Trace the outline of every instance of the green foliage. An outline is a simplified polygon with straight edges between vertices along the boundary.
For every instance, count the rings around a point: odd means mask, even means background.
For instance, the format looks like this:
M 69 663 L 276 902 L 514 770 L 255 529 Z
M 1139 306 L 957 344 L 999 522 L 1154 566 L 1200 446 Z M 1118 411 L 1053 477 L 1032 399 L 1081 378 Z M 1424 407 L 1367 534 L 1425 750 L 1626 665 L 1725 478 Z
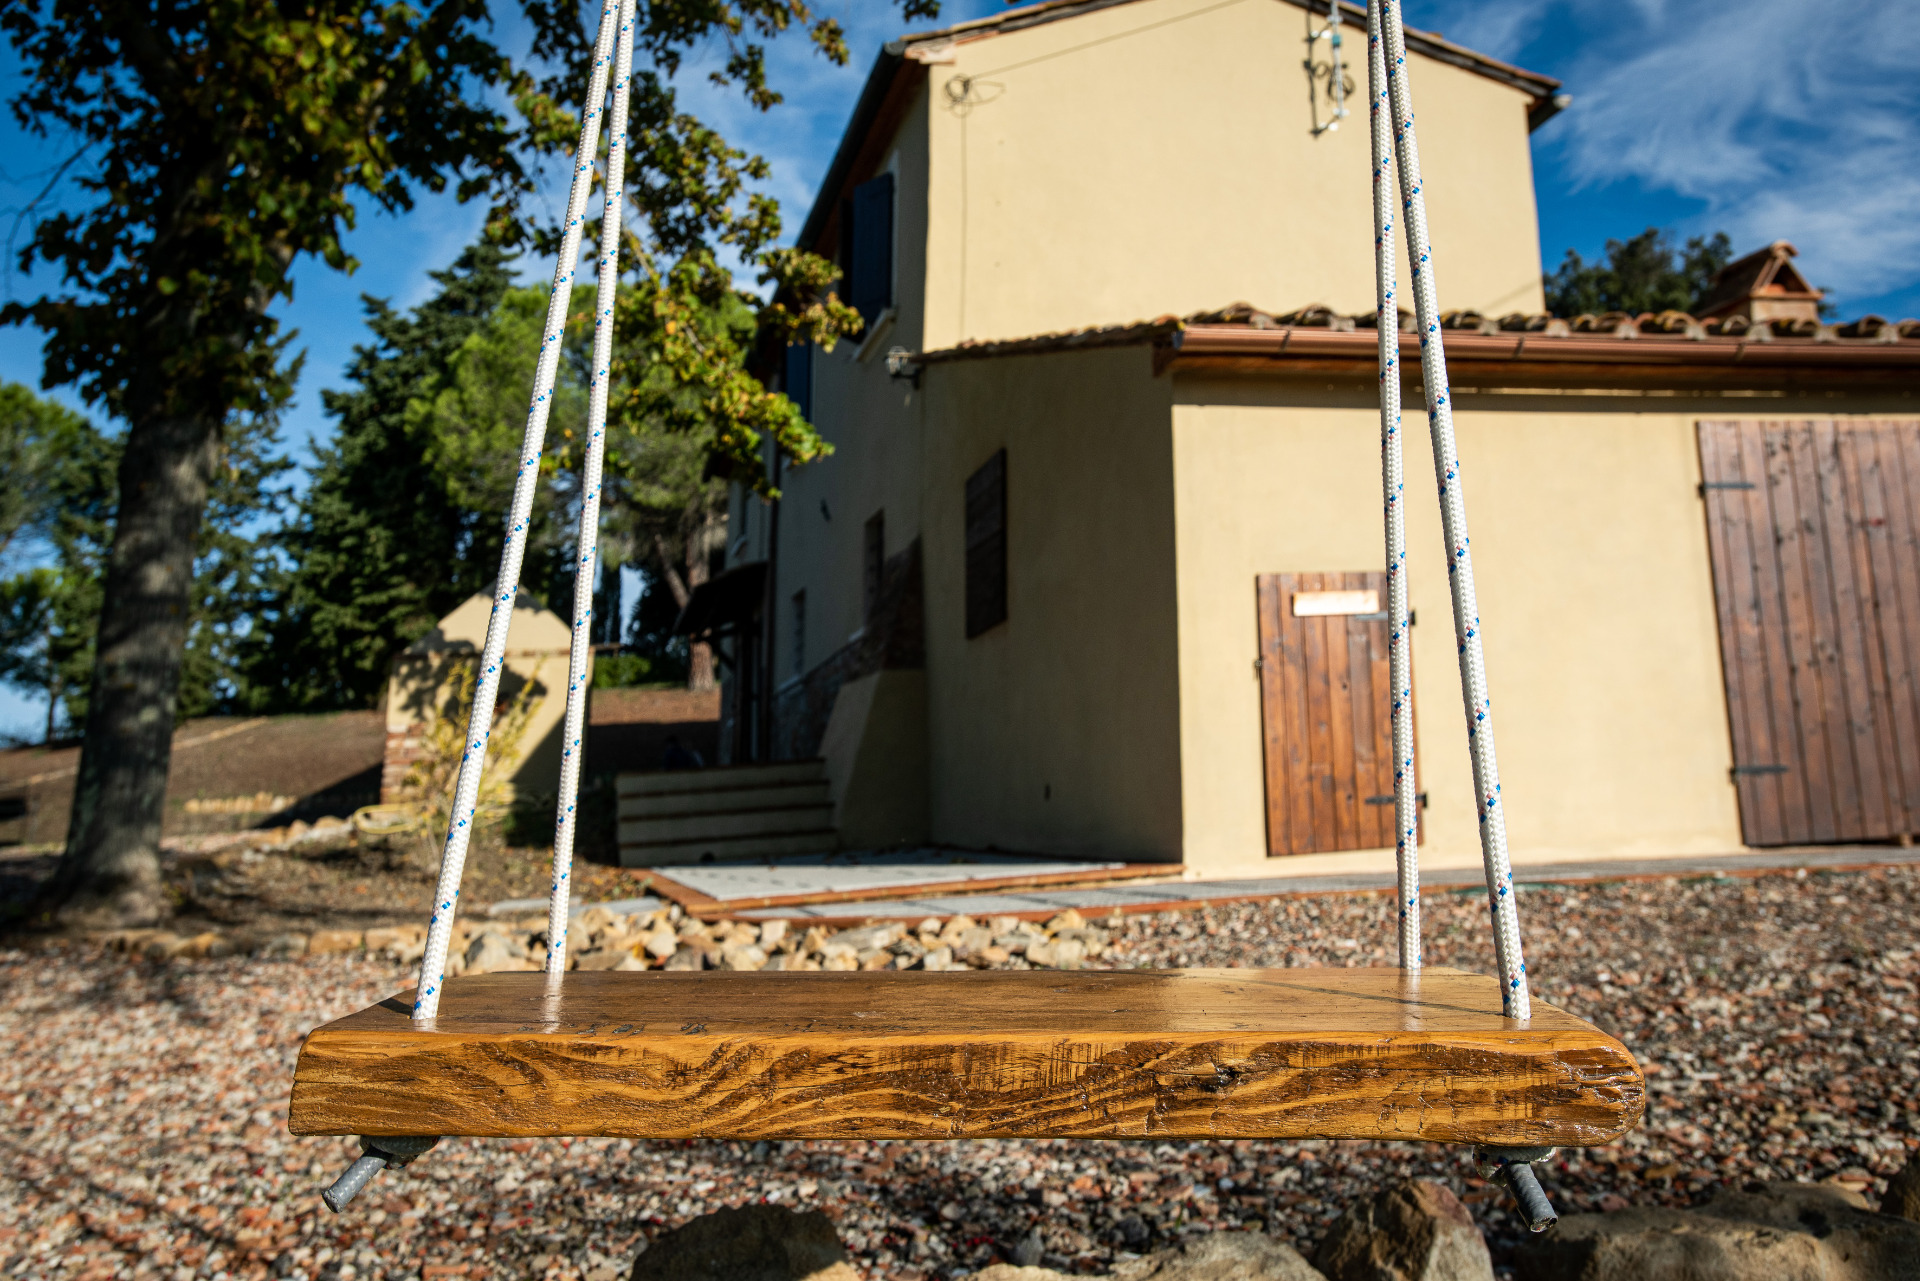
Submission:
M 12 553 L 10 559 L 44 561 L 0 582 L 0 681 L 48 699 L 48 736 L 53 734 L 58 710 L 64 709 L 70 726 L 84 718 L 95 628 L 101 601 L 101 579 L 116 491 L 119 442 L 100 433 L 84 418 L 10 383 L 0 385 L 0 456 L 5 458 L 4 526 L 0 526 L 0 547 Z
M 287 494 L 273 486 L 294 464 L 280 455 L 276 423 L 271 416 L 247 417 L 229 428 L 215 472 L 196 549 L 187 644 L 175 719 L 246 710 L 256 703 L 249 670 L 258 644 L 253 632 L 270 604 L 281 595 L 286 571 L 278 552 L 276 531 L 266 524 L 279 513 Z
M 1577 252 L 1569 249 L 1559 269 L 1544 279 L 1548 312 L 1562 318 L 1613 311 L 1635 314 L 1673 310 L 1695 313 L 1709 294 L 1716 274 L 1731 261 L 1731 243 L 1725 233 L 1688 239 L 1684 248 L 1676 251 L 1665 232 L 1652 227 L 1627 241 L 1608 240 L 1604 261 L 1587 264 Z
M 431 628 L 439 618 L 490 581 L 497 561 L 500 516 L 455 503 L 409 422 L 420 388 L 445 384 L 468 339 L 487 326 L 512 285 L 503 250 L 484 244 L 465 250 L 449 270 L 434 273 L 438 293 L 404 316 L 371 296 L 363 300 L 374 342 L 357 348 L 348 372 L 351 390 L 323 392 L 323 403 L 338 425 L 332 444 L 316 449 L 318 463 L 290 527 L 279 536 L 290 567 L 277 598 L 264 611 L 248 655 L 249 697 L 260 709 L 291 710 L 369 706 L 381 696 L 392 655 Z
M 597 656 L 594 666 L 592 687 L 597 689 L 628 688 L 648 683 L 655 678 L 654 661 L 642 654 L 618 653 Z
M 0 681 L 37 693 L 62 709 L 69 727 L 84 721 L 112 522 L 122 441 L 101 433 L 86 420 L 13 384 L 0 385 L 6 427 L 0 429 L 0 449 L 30 482 L 8 492 L 14 528 L 24 534 L 15 547 L 44 562 L 0 582 Z M 280 499 L 271 484 L 292 465 L 279 457 L 273 423 L 269 418 L 243 420 L 221 451 L 195 558 L 189 636 L 177 716 L 181 718 L 237 708 L 245 698 L 244 651 L 256 611 L 276 587 L 279 573 L 270 540 L 258 527 Z

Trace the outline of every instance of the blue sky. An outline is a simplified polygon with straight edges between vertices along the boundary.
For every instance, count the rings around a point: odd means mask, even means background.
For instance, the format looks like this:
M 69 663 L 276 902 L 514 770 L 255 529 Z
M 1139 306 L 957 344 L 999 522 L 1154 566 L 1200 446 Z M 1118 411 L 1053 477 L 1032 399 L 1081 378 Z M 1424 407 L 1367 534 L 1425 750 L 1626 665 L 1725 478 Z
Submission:
M 1783 237 L 1796 243 L 1807 277 L 1830 290 L 1843 315 L 1920 316 L 1920 76 L 1920 25 L 1858 0 L 1406 0 L 1408 21 L 1494 56 L 1562 79 L 1575 104 L 1533 136 L 1543 261 L 1550 270 L 1568 247 L 1593 257 L 1607 241 L 1656 225 L 1684 236 L 1726 230 L 1740 252 Z M 296 267 L 294 300 L 280 309 L 308 358 L 284 431 L 291 456 L 303 461 L 330 429 L 319 405 L 319 389 L 336 385 L 362 330 L 359 297 L 369 292 L 409 306 L 427 295 L 427 271 L 447 263 L 478 229 L 480 210 L 429 197 L 405 217 L 368 214 L 346 243 L 362 266 L 349 278 L 308 260 Z M 789 229 L 798 229 L 879 44 L 907 29 L 893 8 L 873 0 L 828 0 L 813 7 L 843 23 L 854 57 L 837 68 L 790 40 L 772 53 L 772 77 L 789 101 L 764 116 L 703 81 L 698 67 L 683 77 L 685 102 L 737 143 L 767 156 Z M 0 124 L 0 226 L 7 231 L 66 151 L 23 134 L 8 116 Z M 40 339 L 30 330 L 0 330 L 0 378 L 39 385 Z M 0 689 L 0 732 L 28 728 L 41 713 Z M 943 6 L 942 23 L 1000 11 L 997 0 L 963 0 Z M 16 273 L 9 255 L 3 280 L 5 297 L 32 297 L 44 281 Z M 10 96 L 20 77 L 8 50 L 0 55 L 0 90 Z M 51 393 L 80 409 L 69 390 Z M 499 35 L 512 43 L 516 23 Z

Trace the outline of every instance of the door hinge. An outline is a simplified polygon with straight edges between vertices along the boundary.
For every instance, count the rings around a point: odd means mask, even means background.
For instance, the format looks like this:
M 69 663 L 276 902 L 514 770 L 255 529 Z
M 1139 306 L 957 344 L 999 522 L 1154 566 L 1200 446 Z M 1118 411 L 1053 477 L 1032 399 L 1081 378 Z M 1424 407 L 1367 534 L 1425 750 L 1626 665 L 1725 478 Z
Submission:
M 1697 486 L 1697 492 L 1702 498 L 1709 490 L 1753 490 L 1757 488 L 1756 482 L 1739 481 L 1704 481 Z
M 1371 806 L 1383 806 L 1395 804 L 1396 797 L 1389 794 L 1372 796 L 1365 798 L 1364 804 Z M 1428 809 L 1428 793 L 1423 791 L 1416 794 L 1419 807 L 1423 810 Z
M 1736 779 L 1743 776 L 1755 776 L 1782 775 L 1789 772 L 1789 766 L 1782 764 L 1734 766 L 1731 770 L 1731 775 Z

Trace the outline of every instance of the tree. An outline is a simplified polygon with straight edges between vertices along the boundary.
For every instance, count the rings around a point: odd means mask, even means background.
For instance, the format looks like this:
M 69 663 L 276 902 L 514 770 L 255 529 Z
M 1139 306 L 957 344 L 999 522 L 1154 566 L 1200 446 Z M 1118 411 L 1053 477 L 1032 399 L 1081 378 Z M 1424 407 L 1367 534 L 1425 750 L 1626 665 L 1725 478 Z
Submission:
M 393 653 L 429 630 L 440 617 L 491 580 L 488 547 L 498 556 L 497 520 L 462 507 L 452 498 L 409 421 L 409 409 L 423 387 L 442 382 L 469 338 L 488 323 L 513 283 L 504 249 L 484 243 L 466 249 L 449 269 L 431 274 L 439 288 L 433 297 L 403 316 L 381 299 L 363 297 L 374 342 L 357 347 L 347 373 L 352 389 L 322 392 L 324 406 L 337 425 L 332 443 L 316 448 L 317 463 L 292 523 L 278 535 L 290 566 L 278 597 L 265 607 L 248 656 L 249 697 L 257 710 L 308 710 L 372 706 L 382 694 Z
M 100 601 L 100 577 L 114 503 L 119 444 L 82 417 L 11 383 L 0 385 L 0 464 L 8 481 L 0 495 L 0 549 L 17 562 L 29 557 L 43 562 L 0 582 L 0 680 L 47 699 L 46 739 L 53 740 L 62 709 L 70 726 L 84 719 L 94 636 Z
M 1710 292 L 1716 274 L 1731 261 L 1731 243 L 1725 233 L 1690 238 L 1683 249 L 1676 251 L 1664 230 L 1650 228 L 1628 240 L 1609 239 L 1603 261 L 1589 264 L 1570 248 L 1557 271 L 1544 278 L 1548 312 L 1568 318 L 1587 313 L 1622 312 L 1630 315 L 1671 310 L 1695 313 Z
M 160 7 L 117 0 L 6 0 L 0 21 L 23 65 L 25 85 L 10 103 L 22 128 L 73 137 L 94 166 L 77 183 L 92 207 L 39 220 L 22 257 L 58 265 L 59 291 L 0 310 L 0 322 L 36 324 L 45 334 L 45 383 L 72 385 L 127 425 L 85 738 L 67 849 L 42 898 L 59 919 L 78 926 L 147 923 L 162 912 L 157 849 L 192 594 L 194 552 L 222 439 L 237 418 L 269 414 L 287 400 L 295 368 L 270 306 L 291 293 L 290 267 L 304 254 L 350 271 L 342 240 L 364 200 L 385 211 L 406 210 L 420 188 L 497 199 L 488 227 L 504 243 L 524 229 L 513 198 L 528 188 L 522 148 L 566 145 L 591 49 L 578 9 L 548 0 L 523 0 L 534 29 L 531 55 L 556 69 L 538 85 L 482 35 L 490 19 L 484 0 L 425 0 L 417 7 L 324 0 L 288 7 L 251 0 L 187 0 Z M 669 77 L 686 50 L 718 36 L 729 54 L 718 79 L 739 83 L 762 110 L 780 100 L 765 81 L 763 42 L 799 25 L 830 58 L 846 58 L 837 25 L 813 18 L 802 0 L 670 0 L 645 6 L 637 52 L 632 184 L 649 259 L 696 264 L 691 275 L 658 276 L 654 302 L 663 323 L 733 287 L 713 253 L 722 244 L 758 268 L 780 301 L 758 309 L 771 340 L 827 340 L 857 324 L 837 301 L 816 299 L 833 279 L 830 264 L 795 250 L 772 250 L 780 222 L 771 198 L 741 194 L 767 168 L 677 109 Z M 720 373 L 707 382 L 731 427 L 716 442 L 735 473 L 748 476 L 763 435 L 800 460 L 817 453 L 818 440 L 785 400 Z M 699 373 L 707 354 L 682 343 L 679 362 Z M 525 125 L 515 126 L 497 104 L 509 94 Z M 924 0 L 902 0 L 907 13 L 927 12 Z

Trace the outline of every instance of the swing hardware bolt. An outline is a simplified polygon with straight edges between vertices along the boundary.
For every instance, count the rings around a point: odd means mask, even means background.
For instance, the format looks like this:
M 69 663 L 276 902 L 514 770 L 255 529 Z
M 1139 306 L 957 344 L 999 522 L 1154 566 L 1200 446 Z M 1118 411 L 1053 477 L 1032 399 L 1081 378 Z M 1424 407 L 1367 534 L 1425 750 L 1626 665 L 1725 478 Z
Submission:
M 380 1169 L 403 1167 L 432 1148 L 441 1140 L 436 1136 L 361 1136 L 359 1141 L 363 1152 L 334 1183 L 322 1191 L 321 1198 L 331 1212 L 338 1214 Z
M 1523 1219 L 1532 1233 L 1544 1232 L 1556 1223 L 1558 1217 L 1534 1171 L 1533 1164 L 1550 1158 L 1556 1149 L 1549 1147 L 1520 1147 L 1512 1148 L 1480 1147 L 1475 1151 L 1475 1162 L 1483 1176 L 1506 1187 L 1513 1196 Z

